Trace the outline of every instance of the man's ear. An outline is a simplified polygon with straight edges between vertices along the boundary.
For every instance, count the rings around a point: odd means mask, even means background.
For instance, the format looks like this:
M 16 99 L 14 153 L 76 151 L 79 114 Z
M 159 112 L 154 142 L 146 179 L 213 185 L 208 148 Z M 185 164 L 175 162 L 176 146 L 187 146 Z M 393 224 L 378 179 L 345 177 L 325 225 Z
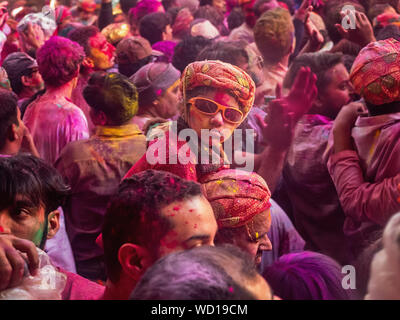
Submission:
M 85 57 L 83 61 L 82 62 L 82 66 L 84 66 L 86 68 L 90 69 L 94 69 L 94 61 L 89 57 Z
M 142 275 L 152 263 L 149 251 L 145 248 L 131 243 L 124 243 L 120 248 L 118 252 L 118 258 L 121 266 L 124 272 L 133 280 L 138 281 Z
M 48 218 L 48 228 L 47 239 L 50 239 L 55 236 L 55 235 L 58 231 L 60 226 L 59 217 L 60 219 L 60 214 L 58 210 L 58 209 L 49 213 Z
M 9 141 L 14 141 L 19 139 L 18 130 L 18 126 L 14 123 L 12 123 L 7 132 L 7 137 Z

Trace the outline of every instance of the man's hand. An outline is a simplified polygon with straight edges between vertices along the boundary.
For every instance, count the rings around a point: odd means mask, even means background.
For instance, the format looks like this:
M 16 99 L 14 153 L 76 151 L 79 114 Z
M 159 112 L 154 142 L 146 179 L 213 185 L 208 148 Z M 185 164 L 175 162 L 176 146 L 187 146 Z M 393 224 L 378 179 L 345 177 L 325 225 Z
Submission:
M 287 97 L 283 98 L 287 105 L 287 112 L 292 113 L 293 120 L 296 122 L 305 114 L 309 111 L 313 104 L 317 96 L 318 92 L 316 85 L 317 78 L 315 74 L 311 72 L 311 69 L 307 67 L 302 67 L 297 74 L 296 78 L 292 87 Z
M 23 278 L 24 272 L 25 260 L 21 254 L 26 254 L 28 262 L 28 265 L 31 275 L 36 275 L 39 264 L 39 257 L 34 243 L 28 240 L 18 238 L 12 235 L 4 233 L 0 233 L 0 291 L 20 284 Z
M 283 99 L 275 99 L 268 104 L 266 116 L 264 120 L 260 115 L 256 115 L 258 122 L 259 126 L 263 129 L 263 143 L 270 146 L 274 149 L 282 150 L 286 150 L 290 145 L 292 140 L 294 129 L 295 123 L 293 118 L 293 114 L 287 112 L 288 108 L 287 102 Z
M 307 52 L 315 52 L 317 51 L 321 48 L 324 43 L 324 38 L 323 36 L 311 20 L 310 17 L 310 12 L 309 12 L 306 17 L 304 25 L 305 26 L 305 30 L 309 38 L 307 45 Z
M 341 109 L 334 122 L 333 126 L 334 148 L 334 152 L 337 153 L 344 150 L 354 150 L 353 141 L 351 135 L 352 128 L 353 128 L 358 117 L 367 115 L 368 113 L 364 105 L 360 102 L 352 102 Z
M 41 47 L 44 44 L 45 40 L 44 32 L 40 26 L 36 24 L 29 23 L 25 31 L 19 33 L 21 41 L 21 46 L 24 52 L 28 52 L 30 49 L 34 49 L 35 51 Z
M 294 18 L 299 20 L 303 22 L 303 24 L 306 20 L 307 16 L 313 9 L 313 8 L 311 5 L 311 0 L 303 0 L 303 1 L 298 10 L 295 12 L 294 17 Z
M 341 24 L 336 24 L 335 26 L 339 32 L 343 36 L 341 37 L 360 45 L 362 48 L 371 42 L 377 41 L 374 35 L 372 26 L 366 15 L 364 13 L 355 11 L 356 29 L 344 29 Z M 345 14 L 341 12 L 341 14 L 344 19 Z
M 4 1 L 0 3 L 0 29 L 4 26 L 7 21 L 7 20 L 9 16 L 7 8 L 8 4 L 8 2 L 6 1 Z

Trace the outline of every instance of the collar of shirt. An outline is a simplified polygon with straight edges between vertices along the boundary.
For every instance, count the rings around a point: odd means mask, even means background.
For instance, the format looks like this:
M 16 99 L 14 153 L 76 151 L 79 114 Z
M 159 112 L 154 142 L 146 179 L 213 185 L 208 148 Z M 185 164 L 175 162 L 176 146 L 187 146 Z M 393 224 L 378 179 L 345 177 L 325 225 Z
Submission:
M 388 122 L 398 122 L 400 119 L 400 113 L 389 113 L 391 114 L 386 114 L 382 115 L 365 117 L 359 117 L 356 122 L 355 126 L 358 127 L 366 127 L 379 125 L 388 124 Z
M 144 134 L 142 132 L 136 124 L 126 124 L 128 125 L 116 126 L 96 126 L 96 130 L 95 135 L 97 136 L 111 138 L 111 137 L 120 138 L 128 136 L 136 135 L 140 135 Z

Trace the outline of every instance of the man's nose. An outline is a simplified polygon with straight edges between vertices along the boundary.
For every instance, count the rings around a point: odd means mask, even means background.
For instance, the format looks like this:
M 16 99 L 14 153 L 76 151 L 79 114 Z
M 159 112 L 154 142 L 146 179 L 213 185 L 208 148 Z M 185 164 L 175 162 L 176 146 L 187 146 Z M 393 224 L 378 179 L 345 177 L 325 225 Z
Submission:
M 266 234 L 261 238 L 260 245 L 263 251 L 271 251 L 272 249 L 272 244 L 267 234 Z
M 222 115 L 222 111 L 219 111 L 218 113 L 213 116 L 212 115 L 211 122 L 215 127 L 219 127 L 223 125 L 224 124 L 224 120 Z
M 4 214 L 0 214 L 0 233 L 11 233 L 9 218 Z

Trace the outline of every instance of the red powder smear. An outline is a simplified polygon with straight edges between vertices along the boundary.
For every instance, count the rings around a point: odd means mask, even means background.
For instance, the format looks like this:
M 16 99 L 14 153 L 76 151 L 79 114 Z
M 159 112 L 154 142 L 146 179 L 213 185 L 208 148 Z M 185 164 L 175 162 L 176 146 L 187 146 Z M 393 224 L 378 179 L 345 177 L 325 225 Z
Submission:
M 3 227 L 1 225 L 0 227 L 0 233 L 3 233 L 4 231 Z
M 188 224 L 190 222 L 186 221 L 185 220 L 185 224 Z
M 173 208 L 174 211 L 178 211 L 180 208 L 181 207 L 177 206 Z
M 229 291 L 232 292 L 233 292 L 233 288 L 231 287 L 229 287 Z
M 190 209 L 189 212 L 193 212 L 193 209 Z

